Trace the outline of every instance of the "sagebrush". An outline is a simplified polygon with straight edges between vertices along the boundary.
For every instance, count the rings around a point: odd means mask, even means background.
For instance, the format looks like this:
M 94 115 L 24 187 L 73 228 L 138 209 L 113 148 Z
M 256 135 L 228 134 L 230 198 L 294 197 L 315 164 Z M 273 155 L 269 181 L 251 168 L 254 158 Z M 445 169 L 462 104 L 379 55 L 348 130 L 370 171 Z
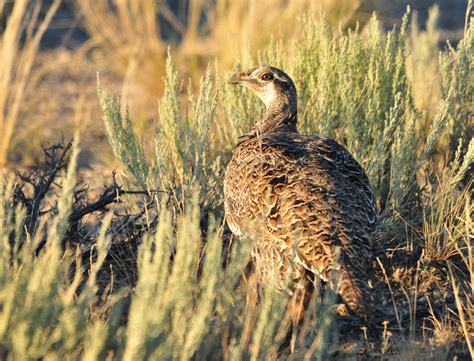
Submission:
M 351 321 L 336 318 L 333 305 L 338 301 L 318 287 L 301 327 L 293 328 L 286 310 L 288 298 L 270 286 L 259 292 L 248 266 L 253 240 L 233 240 L 224 224 L 222 205 L 222 174 L 238 136 L 250 130 L 261 114 L 264 106 L 246 90 L 225 85 L 232 71 L 221 71 L 218 60 L 209 66 L 197 91 L 183 81 L 173 65 L 172 54 L 167 59 L 164 96 L 160 99 L 157 112 L 159 120 L 152 152 L 147 152 L 119 98 L 109 97 L 99 84 L 99 96 L 108 139 L 121 168 L 125 191 L 101 208 L 95 208 L 96 225 L 87 228 L 82 217 L 71 222 L 75 210 L 84 208 L 78 200 L 75 173 L 78 146 L 76 141 L 68 167 L 56 180 L 61 182 L 53 206 L 43 198 L 37 227 L 24 229 L 29 209 L 18 195 L 18 186 L 13 179 L 0 183 L 0 236 L 1 240 L 0 301 L 0 357 L 10 359 L 233 359 L 352 359 L 359 351 L 372 358 L 410 357 L 407 348 L 428 359 L 472 355 L 473 307 L 470 295 L 473 286 L 471 197 L 473 160 L 472 119 L 474 29 L 467 25 L 464 38 L 455 48 L 448 46 L 438 53 L 436 67 L 440 77 L 439 94 L 429 110 L 415 100 L 414 91 L 422 91 L 410 75 L 412 50 L 409 16 L 405 16 L 400 27 L 384 34 L 375 16 L 366 29 L 341 32 L 309 14 L 301 19 L 301 32 L 291 43 L 276 39 L 261 51 L 254 63 L 270 63 L 290 73 L 299 91 L 298 131 L 329 136 L 344 144 L 367 170 L 381 211 L 374 262 L 375 298 L 382 311 L 377 335 L 367 335 Z

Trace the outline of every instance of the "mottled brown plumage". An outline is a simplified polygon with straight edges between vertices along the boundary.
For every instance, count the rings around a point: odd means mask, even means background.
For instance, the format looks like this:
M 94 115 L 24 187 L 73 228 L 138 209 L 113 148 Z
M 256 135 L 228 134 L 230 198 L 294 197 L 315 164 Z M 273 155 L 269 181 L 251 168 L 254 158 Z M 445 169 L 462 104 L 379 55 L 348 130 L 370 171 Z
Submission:
M 316 274 L 340 294 L 346 305 L 358 314 L 363 307 L 361 303 L 366 286 L 372 246 L 371 237 L 376 221 L 376 208 L 373 194 L 367 177 L 363 169 L 345 148 L 333 140 L 317 136 L 307 136 L 297 133 L 296 89 L 291 79 L 282 71 L 273 67 L 264 67 L 243 71 L 232 78 L 230 83 L 243 85 L 254 91 L 266 104 L 267 110 L 263 120 L 257 123 L 252 131 L 240 137 L 226 170 L 224 183 L 226 220 L 233 233 L 240 236 L 247 235 L 257 240 L 253 256 L 256 271 L 263 283 L 275 274 L 283 283 L 290 281 L 295 288 L 310 273 Z

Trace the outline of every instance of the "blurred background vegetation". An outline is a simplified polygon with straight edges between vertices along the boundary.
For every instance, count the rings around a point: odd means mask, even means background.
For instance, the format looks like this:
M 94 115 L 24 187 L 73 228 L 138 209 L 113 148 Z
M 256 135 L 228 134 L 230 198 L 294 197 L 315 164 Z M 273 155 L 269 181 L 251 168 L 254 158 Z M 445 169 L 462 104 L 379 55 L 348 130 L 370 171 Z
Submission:
M 3 0 L 0 4 L 0 22 L 1 44 L 0 63 L 2 86 L 0 94 L 0 164 L 13 166 L 20 165 L 32 165 L 37 159 L 37 150 L 40 144 L 63 133 L 69 137 L 77 127 L 88 134 L 82 138 L 87 145 L 82 153 L 80 164 L 111 164 L 110 154 L 104 140 L 103 129 L 97 122 L 99 110 L 95 92 L 96 73 L 100 72 L 102 81 L 111 92 L 121 95 L 128 105 L 137 131 L 141 134 L 156 126 L 156 99 L 162 95 L 166 54 L 169 46 L 183 80 L 190 78 L 195 87 L 208 62 L 216 58 L 223 69 L 231 69 L 236 59 L 244 66 L 251 64 L 258 51 L 267 45 L 271 39 L 282 39 L 288 47 L 301 31 L 301 15 L 310 10 L 315 18 L 324 13 L 330 24 L 336 28 L 348 29 L 357 27 L 364 29 L 373 12 L 377 12 L 382 25 L 386 30 L 399 23 L 408 5 L 412 8 L 412 34 L 409 40 L 408 72 L 417 104 L 432 113 L 439 98 L 440 79 L 438 71 L 438 49 L 445 48 L 447 39 L 454 45 L 463 37 L 467 4 L 467 0 L 418 1 L 326 0 L 264 0 L 260 1 L 224 0 L 142 0 L 138 1 L 116 0 L 9 1 Z M 431 84 L 429 92 L 425 91 L 427 82 Z
M 60 1 L 0 0 L 0 245 L 0 359 L 220 359 L 328 359 L 447 360 L 472 358 L 474 267 L 472 249 L 472 215 L 474 31 L 472 25 L 472 2 L 463 1 L 275 0 L 246 1 L 228 0 L 94 0 Z M 346 145 L 368 172 L 381 211 L 373 263 L 375 333 L 369 337 L 352 318 L 334 317 L 335 297 L 315 292 L 301 326 L 293 329 L 286 307 L 288 298 L 269 287 L 258 294 L 247 267 L 253 240 L 234 242 L 222 219 L 222 175 L 238 136 L 249 130 L 264 110 L 261 102 L 245 90 L 225 84 L 234 70 L 263 63 L 281 67 L 293 77 L 298 89 L 299 132 L 329 136 Z M 74 137 L 73 143 L 55 141 Z

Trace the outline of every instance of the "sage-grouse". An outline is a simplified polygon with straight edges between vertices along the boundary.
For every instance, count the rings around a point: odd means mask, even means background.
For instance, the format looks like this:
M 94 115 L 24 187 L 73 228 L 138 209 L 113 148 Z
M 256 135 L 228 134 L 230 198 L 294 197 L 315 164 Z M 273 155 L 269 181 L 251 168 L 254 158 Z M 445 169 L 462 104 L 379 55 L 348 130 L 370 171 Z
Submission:
M 376 207 L 373 193 L 366 174 L 362 168 L 346 149 L 335 141 L 323 137 L 302 135 L 297 132 L 297 93 L 294 83 L 285 72 L 270 66 L 244 70 L 232 77 L 229 83 L 242 85 L 252 90 L 266 105 L 266 112 L 262 120 L 255 125 L 252 131 L 240 137 L 226 170 L 224 183 L 225 201 L 225 217 L 232 232 L 238 236 L 248 236 L 257 240 L 253 255 L 254 269 L 263 284 L 273 277 L 282 285 L 297 287 L 303 279 L 312 274 L 317 275 L 339 294 L 346 306 L 358 315 L 363 308 L 362 304 L 363 291 L 366 287 L 372 247 L 371 236 L 376 223 Z

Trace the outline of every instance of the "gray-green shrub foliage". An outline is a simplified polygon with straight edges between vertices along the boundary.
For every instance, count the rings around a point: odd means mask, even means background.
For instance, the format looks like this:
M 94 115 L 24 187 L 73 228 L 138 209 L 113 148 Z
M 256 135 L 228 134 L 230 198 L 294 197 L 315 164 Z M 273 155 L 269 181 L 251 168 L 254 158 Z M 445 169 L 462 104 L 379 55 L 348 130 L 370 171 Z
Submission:
M 137 188 L 166 192 L 155 194 L 159 218 L 156 228 L 145 233 L 137 255 L 138 278 L 136 286 L 128 296 L 131 303 L 128 313 L 123 313 L 123 294 L 116 289 L 104 305 L 98 306 L 98 274 L 112 241 L 107 231 L 111 216 L 105 217 L 96 240 L 97 256 L 91 262 L 86 273 L 71 250 L 61 251 L 74 186 L 75 151 L 66 176 L 58 215 L 50 228 L 43 224 L 20 245 L 25 209 L 11 207 L 13 182 L 0 182 L 0 355 L 13 359 L 101 359 L 106 356 L 129 360 L 150 359 L 220 359 L 224 355 L 230 359 L 260 359 L 275 356 L 291 326 L 285 311 L 287 297 L 268 286 L 254 306 L 250 301 L 255 280 L 243 277 L 252 247 L 252 240 L 235 241 L 229 255 L 222 251 L 222 174 L 237 137 L 250 129 L 262 113 L 264 107 L 247 90 L 224 84 L 231 73 L 210 67 L 203 77 L 197 95 L 189 87 L 186 96 L 170 56 L 167 63 L 164 94 L 158 105 L 159 123 L 154 139 L 154 154 L 146 154 L 133 130 L 133 124 L 128 114 L 122 116 L 120 98 L 107 96 L 101 88 L 98 92 L 108 139 L 129 183 Z M 385 223 L 396 222 L 400 213 L 407 219 L 424 219 L 432 233 L 425 240 L 426 254 L 441 254 L 447 247 L 456 248 L 454 242 L 463 242 L 467 236 L 454 220 L 465 195 L 460 189 L 472 164 L 474 153 L 468 122 L 472 112 L 472 85 L 473 33 L 470 27 L 457 48 L 440 52 L 439 63 L 443 91 L 426 132 L 416 131 L 426 120 L 426 112 L 414 105 L 411 86 L 406 74 L 408 20 L 404 18 L 401 28 L 384 34 L 375 17 L 363 31 L 357 29 L 346 33 L 334 31 L 322 20 L 315 20 L 309 15 L 302 19 L 300 36 L 290 46 L 276 40 L 259 54 L 260 61 L 282 67 L 294 78 L 299 92 L 299 131 L 333 137 L 346 146 L 367 170 L 381 206 L 386 212 Z M 336 341 L 330 308 L 334 298 L 313 299 L 316 309 L 293 341 L 296 359 L 326 359 L 332 342 Z M 420 193 L 427 185 L 425 175 L 436 171 L 433 165 L 442 147 L 450 162 L 444 169 L 445 189 L 438 195 Z M 432 237 L 442 232 L 457 235 L 445 242 Z M 45 249 L 36 256 L 35 247 L 47 234 Z M 203 230 L 203 218 L 209 226 Z M 69 273 L 74 264 L 77 271 Z
M 417 124 L 425 121 L 422 111 L 415 108 L 405 70 L 408 18 L 406 14 L 400 29 L 395 29 L 384 35 L 377 20 L 374 16 L 362 33 L 356 29 L 345 34 L 332 30 L 326 23 L 309 16 L 303 17 L 300 36 L 288 50 L 275 40 L 259 55 L 260 63 L 276 64 L 286 70 L 296 82 L 299 94 L 299 131 L 308 134 L 317 134 L 334 138 L 346 146 L 366 169 L 382 208 L 407 206 L 406 197 L 419 191 L 415 177 L 421 166 L 434 151 L 441 138 L 449 132 L 454 151 L 461 136 L 466 150 L 469 137 L 468 121 L 472 106 L 468 101 L 472 98 L 472 63 L 467 60 L 472 52 L 472 31 L 468 30 L 466 36 L 456 51 L 452 49 L 441 53 L 444 95 L 435 109 L 431 127 L 427 134 L 417 134 Z M 243 88 L 224 85 L 229 73 L 222 74 L 216 69 L 217 85 L 213 84 L 209 69 L 203 80 L 197 100 L 188 91 L 188 101 L 183 112 L 181 90 L 172 62 L 168 59 L 165 93 L 159 105 L 159 130 L 155 136 L 154 173 L 148 172 L 137 166 L 135 178 L 153 174 L 151 181 L 155 186 L 170 189 L 189 189 L 193 183 L 203 187 L 203 179 L 212 184 L 213 194 L 220 195 L 218 182 L 233 144 L 259 120 L 263 108 L 258 99 Z M 130 156 L 119 159 L 132 159 L 141 152 L 130 142 Z M 117 136 L 111 143 L 116 154 L 120 154 L 120 146 L 114 145 L 119 141 Z M 110 121 L 105 118 L 108 130 L 112 124 L 122 124 L 118 120 Z M 217 104 L 215 88 L 219 88 L 219 100 Z M 216 117 L 216 105 L 223 109 Z M 125 171 L 129 172 L 129 165 L 124 164 Z M 111 113 L 105 107 L 104 114 Z M 101 99 L 107 98 L 101 92 Z

